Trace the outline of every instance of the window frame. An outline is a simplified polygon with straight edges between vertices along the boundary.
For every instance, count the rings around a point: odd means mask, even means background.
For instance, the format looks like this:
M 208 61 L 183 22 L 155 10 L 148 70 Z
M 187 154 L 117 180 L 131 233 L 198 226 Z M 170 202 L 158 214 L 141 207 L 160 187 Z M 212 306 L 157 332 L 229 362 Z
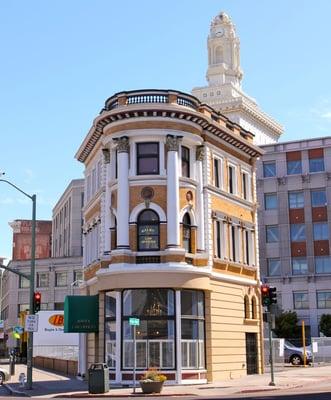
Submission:
M 308 291 L 296 291 L 298 292 L 293 292 L 293 308 L 296 309 L 302 310 L 307 309 L 309 309 L 309 296 Z M 307 298 L 307 300 L 299 300 L 299 303 L 303 304 L 307 304 L 307 306 L 302 306 L 298 307 L 298 301 L 296 298 L 297 295 L 305 295 Z
M 68 275 L 66 271 L 58 271 L 56 272 L 55 273 L 55 287 L 67 287 L 68 285 Z M 61 281 L 61 277 L 65 276 L 65 284 L 59 284 L 59 278 Z
M 154 210 L 150 208 L 146 208 L 140 212 L 137 218 L 137 250 L 140 251 L 159 251 L 160 249 L 160 218 L 157 212 Z M 157 247 L 153 248 L 145 249 L 147 248 L 141 248 L 140 243 L 140 238 L 146 236 L 157 236 L 157 243 Z M 150 235 L 143 235 L 139 233 L 139 228 L 141 225 L 145 225 L 143 226 L 150 225 L 157 226 L 157 235 L 156 234 Z M 142 221 L 140 220 L 141 216 L 147 211 L 154 213 L 157 217 L 157 221 L 151 221 L 147 224 L 148 221 Z
M 311 205 L 313 208 L 318 207 L 323 207 L 327 206 L 327 194 L 325 188 L 322 188 L 318 189 L 312 189 L 311 192 Z M 317 205 L 315 200 L 314 202 L 314 194 L 318 194 L 316 193 L 323 193 L 325 197 L 325 201 L 321 203 L 317 203 Z
M 137 142 L 136 145 L 136 174 L 140 176 L 141 175 L 159 175 L 160 173 L 160 142 L 150 141 L 148 142 Z M 139 160 L 141 159 L 156 159 L 157 161 L 157 171 L 155 172 L 140 172 L 139 165 Z M 150 144 L 157 145 L 157 153 L 155 154 L 151 153 L 143 154 L 144 155 L 139 154 L 139 148 L 145 145 L 152 145 Z
M 299 223 L 297 224 L 290 224 L 290 241 L 293 242 L 305 242 L 307 239 L 306 231 L 306 227 L 305 223 Z M 296 238 L 295 237 L 295 236 L 299 234 L 301 235 L 303 233 L 299 231 L 301 227 L 302 229 L 303 227 L 304 238 L 300 236 Z M 293 230 L 298 229 L 298 231 L 296 232 Z M 294 234 L 296 233 L 296 235 Z
M 191 218 L 188 212 L 186 212 L 183 217 L 182 222 L 182 234 L 183 246 L 187 254 L 188 253 L 193 253 L 192 244 L 192 225 Z M 189 235 L 188 242 L 185 238 L 185 232 L 189 232 Z M 189 223 L 186 221 L 184 221 L 185 217 L 189 219 Z M 183 244 L 187 242 L 188 244 L 188 246 L 187 247 Z
M 325 256 L 316 256 L 314 257 L 315 269 L 315 273 L 319 275 L 326 274 L 330 274 L 331 272 L 331 256 L 329 255 Z M 317 271 L 318 267 L 319 268 L 321 267 L 317 265 L 319 260 L 323 260 L 324 262 L 322 266 L 323 271 Z M 327 266 L 330 265 L 330 270 L 328 270 L 324 267 Z M 324 264 L 325 262 L 325 266 Z
M 263 177 L 266 178 L 270 178 L 275 177 L 277 176 L 276 161 L 264 161 L 263 164 Z M 273 165 L 274 167 L 274 173 L 273 170 L 271 175 L 267 175 L 266 173 L 267 169 L 265 167 L 271 166 L 269 165 Z
M 306 257 L 292 257 L 291 261 L 292 275 L 299 276 L 303 275 L 307 275 L 308 273 L 308 261 Z M 301 272 L 298 273 L 295 273 L 294 268 L 294 262 L 305 261 L 306 266 L 306 270 L 303 272 L 302 271 L 302 267 L 300 262 L 300 266 L 301 267 L 296 270 Z
M 320 222 L 313 222 L 313 240 L 316 241 L 320 241 L 329 240 L 329 231 L 328 222 L 326 221 L 322 221 Z M 319 228 L 320 232 L 317 231 L 317 228 Z M 325 234 L 326 232 L 326 236 Z
M 279 226 L 277 225 L 266 225 L 266 243 L 278 243 L 279 241 Z M 267 240 L 270 239 L 270 234 L 267 233 L 271 230 L 269 229 L 276 229 L 277 231 L 277 240 Z
M 36 287 L 39 288 L 48 288 L 49 286 L 49 274 L 50 273 L 41 271 L 36 273 Z M 40 285 L 40 279 L 42 275 L 48 276 L 47 277 L 47 285 Z
M 287 165 L 287 175 L 295 175 L 302 174 L 302 161 L 301 159 L 299 160 L 287 160 L 286 167 Z M 291 169 L 289 168 L 290 164 L 292 166 Z
M 302 191 L 289 191 L 288 194 L 288 205 L 289 209 L 299 209 L 304 208 L 305 204 L 304 197 L 304 192 Z M 293 197 L 295 197 L 294 200 L 293 202 Z M 299 202 L 298 200 L 299 197 Z
M 183 177 L 190 178 L 191 175 L 190 170 L 191 163 L 190 161 L 191 157 L 190 152 L 190 148 L 185 146 L 181 146 L 181 176 Z M 185 165 L 187 169 L 187 173 L 185 176 L 183 173 L 183 165 Z M 187 157 L 184 157 L 184 153 L 186 152 Z M 183 151 L 184 149 L 184 152 Z
M 280 258 L 275 257 L 273 258 L 267 258 L 267 264 L 268 276 L 281 276 L 281 263 Z M 271 264 L 272 262 L 276 262 L 279 264 L 276 267 L 276 268 L 273 266 L 272 268 L 278 269 L 277 270 L 277 273 L 270 273 L 271 269 Z
M 325 172 L 325 163 L 324 156 L 322 157 L 310 158 L 309 161 L 309 171 L 310 173 L 314 173 Z M 313 170 L 314 163 L 317 162 L 321 162 L 322 168 L 323 169 Z M 316 164 L 317 166 L 320 164 Z
M 327 309 L 331 308 L 331 292 L 330 290 L 317 290 L 316 293 L 316 297 L 317 309 Z M 328 294 L 330 297 L 329 299 L 319 299 L 319 295 L 323 295 L 321 294 Z M 324 302 L 324 306 L 322 307 L 320 306 L 320 302 Z M 328 301 L 330 305 L 328 307 L 327 303 Z
M 277 210 L 278 208 L 278 198 L 277 193 L 273 192 L 271 193 L 265 193 L 264 196 L 264 206 L 265 210 Z M 276 207 L 267 207 L 267 198 L 271 198 L 271 196 L 275 198 L 276 200 Z

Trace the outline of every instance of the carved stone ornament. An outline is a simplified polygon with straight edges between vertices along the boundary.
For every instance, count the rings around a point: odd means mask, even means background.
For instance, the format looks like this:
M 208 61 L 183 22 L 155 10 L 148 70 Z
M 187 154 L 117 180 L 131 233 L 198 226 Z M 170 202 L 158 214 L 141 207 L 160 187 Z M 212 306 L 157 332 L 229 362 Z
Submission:
M 179 147 L 180 143 L 181 145 L 182 137 L 180 136 L 176 136 L 168 135 L 166 139 L 166 147 L 167 151 L 177 151 L 178 153 Z
M 154 197 L 154 191 L 152 187 L 144 187 L 141 191 L 141 195 L 142 199 L 147 200 L 151 201 L 150 200 Z
M 193 195 L 192 191 L 188 191 L 186 194 L 186 198 L 187 202 L 191 202 L 193 199 Z
M 205 156 L 205 148 L 202 144 L 201 146 L 197 146 L 196 151 L 196 160 L 199 161 L 203 161 L 203 160 Z
M 285 177 L 280 177 L 278 178 L 277 178 L 279 186 L 280 185 L 285 185 L 287 181 L 287 178 Z
M 110 150 L 108 148 L 104 148 L 103 147 L 102 152 L 104 158 L 104 162 L 107 164 L 111 163 L 110 162 Z
M 129 153 L 129 138 L 126 136 L 124 136 L 117 139 L 113 139 L 116 140 L 117 147 L 117 151 L 118 153 L 125 152 Z
M 310 181 L 310 175 L 308 174 L 303 174 L 301 175 L 302 179 L 302 182 L 305 183 L 309 183 Z

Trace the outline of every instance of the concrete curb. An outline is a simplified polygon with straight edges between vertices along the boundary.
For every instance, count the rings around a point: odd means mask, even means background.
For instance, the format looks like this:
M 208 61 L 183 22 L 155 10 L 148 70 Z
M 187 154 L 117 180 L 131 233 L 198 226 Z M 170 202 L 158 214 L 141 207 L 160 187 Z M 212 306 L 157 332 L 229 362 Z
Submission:
M 11 396 L 20 397 L 30 397 L 29 395 L 23 392 L 17 390 L 11 387 L 11 385 L 9 384 L 4 383 L 3 386 L 9 393 Z

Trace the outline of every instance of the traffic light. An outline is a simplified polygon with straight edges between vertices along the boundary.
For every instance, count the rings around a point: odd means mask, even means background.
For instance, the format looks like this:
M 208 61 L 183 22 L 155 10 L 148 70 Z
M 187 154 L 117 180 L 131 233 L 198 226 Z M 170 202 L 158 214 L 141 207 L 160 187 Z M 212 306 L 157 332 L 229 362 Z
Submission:
M 40 311 L 41 303 L 41 293 L 39 292 L 35 292 L 34 295 L 34 300 L 33 305 L 34 313 L 38 313 L 36 312 Z
M 276 304 L 277 302 L 277 294 L 276 290 L 277 291 L 276 287 L 269 287 L 269 294 L 270 304 Z
M 269 288 L 270 290 L 269 285 L 263 285 L 262 284 L 261 289 L 262 305 L 268 307 L 269 307 L 271 303 L 270 304 Z

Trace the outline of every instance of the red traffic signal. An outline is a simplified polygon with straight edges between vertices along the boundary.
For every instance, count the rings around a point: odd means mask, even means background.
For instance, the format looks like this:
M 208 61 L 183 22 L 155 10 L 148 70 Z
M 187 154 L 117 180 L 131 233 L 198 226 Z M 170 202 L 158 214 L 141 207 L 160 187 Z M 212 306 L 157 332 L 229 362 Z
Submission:
M 39 292 L 35 292 L 34 294 L 33 309 L 34 313 L 38 313 L 36 312 L 40 311 L 41 303 L 41 293 Z
M 261 286 L 261 291 L 262 305 L 264 306 L 268 306 L 272 303 L 270 303 L 269 290 L 270 290 L 269 285 L 264 284 L 264 285 Z

